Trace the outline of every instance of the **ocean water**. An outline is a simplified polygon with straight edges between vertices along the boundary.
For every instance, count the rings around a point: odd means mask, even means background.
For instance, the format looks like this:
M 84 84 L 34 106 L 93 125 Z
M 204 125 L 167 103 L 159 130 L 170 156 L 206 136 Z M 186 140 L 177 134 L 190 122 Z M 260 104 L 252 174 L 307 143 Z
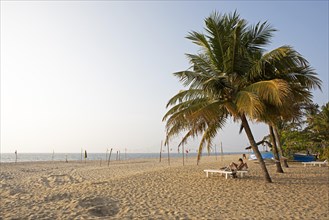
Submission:
M 17 153 L 17 162 L 23 162 L 46 161 L 75 161 L 84 160 L 84 154 L 78 153 L 23 153 Z M 111 156 L 111 160 L 126 160 L 130 159 L 151 158 L 159 158 L 159 154 L 153 153 L 131 153 L 116 155 L 118 154 L 112 152 Z M 109 156 L 109 154 L 103 153 L 87 153 L 87 161 L 98 160 L 106 160 Z M 1 155 L 0 162 L 5 163 L 12 162 L 16 162 L 16 155 L 13 153 L 2 153 Z
M 21 153 L 17 153 L 17 162 L 25 162 L 48 161 L 66 161 L 66 159 L 69 161 L 75 161 L 84 160 L 84 154 L 78 153 Z M 127 154 L 122 153 L 118 155 L 112 152 L 111 157 L 111 161 L 118 160 L 145 159 L 150 158 L 159 159 L 159 153 L 125 153 Z M 16 157 L 15 153 L 0 153 L 0 163 L 9 163 L 16 162 Z M 87 153 L 87 161 L 96 160 L 106 160 L 109 156 L 109 154 L 103 153 Z M 170 158 L 182 157 L 182 153 L 170 153 Z M 167 159 L 168 155 L 166 151 L 165 153 L 162 153 L 162 159 Z M 188 153 L 188 157 L 193 157 L 197 156 L 197 153 Z M 243 154 L 240 152 L 232 152 L 230 153 L 223 153 L 226 154 Z M 209 155 L 215 156 L 215 152 Z M 220 155 L 218 152 L 217 154 L 219 157 Z M 202 155 L 208 155 L 206 153 Z

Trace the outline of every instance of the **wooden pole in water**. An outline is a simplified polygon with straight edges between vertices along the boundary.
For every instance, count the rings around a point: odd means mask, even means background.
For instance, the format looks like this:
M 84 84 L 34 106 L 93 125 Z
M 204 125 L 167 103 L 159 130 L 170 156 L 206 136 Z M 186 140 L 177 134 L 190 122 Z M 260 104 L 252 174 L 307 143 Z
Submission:
M 112 149 L 111 147 L 110 153 L 108 159 L 108 167 L 109 165 L 112 151 Z
M 53 149 L 52 160 L 53 162 L 54 160 L 54 151 Z
M 215 151 L 216 161 L 217 159 L 217 154 L 216 143 L 215 145 Z
M 85 154 L 84 159 L 85 157 L 85 162 L 86 164 L 87 155 L 87 151 L 85 149 Z
M 223 152 L 222 141 L 221 144 L 221 161 L 223 161 Z
M 167 144 L 168 156 L 168 163 L 170 167 L 170 158 L 169 147 L 169 143 Z
M 105 162 L 107 162 L 107 160 L 108 148 L 106 149 Z
M 185 153 L 184 148 L 184 144 L 182 144 L 182 148 L 183 162 L 183 167 L 184 165 L 184 155 Z
M 163 141 L 161 139 L 160 149 L 160 153 L 159 162 L 161 162 L 162 148 Z
M 17 163 L 17 150 L 15 150 L 15 163 Z

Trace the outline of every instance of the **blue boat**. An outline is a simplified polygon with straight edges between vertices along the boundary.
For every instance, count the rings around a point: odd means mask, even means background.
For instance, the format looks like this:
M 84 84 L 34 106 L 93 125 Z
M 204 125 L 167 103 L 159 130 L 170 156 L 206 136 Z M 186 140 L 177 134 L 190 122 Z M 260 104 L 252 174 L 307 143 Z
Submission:
M 260 152 L 262 156 L 263 159 L 273 159 L 274 157 L 272 152 Z M 249 160 L 257 160 L 256 156 L 253 152 L 251 155 L 250 153 Z
M 309 154 L 295 153 L 293 156 L 293 157 L 295 161 L 304 162 L 309 162 L 317 160 L 315 159 L 317 158 L 313 155 Z

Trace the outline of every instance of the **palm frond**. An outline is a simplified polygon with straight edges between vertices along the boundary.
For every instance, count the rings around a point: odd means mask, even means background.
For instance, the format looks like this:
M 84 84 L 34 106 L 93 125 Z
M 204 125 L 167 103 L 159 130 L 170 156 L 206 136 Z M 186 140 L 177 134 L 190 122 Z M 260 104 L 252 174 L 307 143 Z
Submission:
M 203 52 L 209 56 L 207 57 L 211 57 L 209 58 L 214 61 L 213 63 L 217 62 L 216 61 L 216 58 L 212 52 L 212 50 L 211 46 L 208 41 L 205 35 L 201 33 L 194 31 L 190 32 L 186 38 L 190 40 L 195 44 L 201 47 Z
M 203 134 L 203 135 L 199 144 L 197 160 L 198 162 L 201 158 L 202 151 L 205 145 L 207 145 L 207 149 L 209 153 L 211 149 L 210 148 L 212 144 L 212 141 L 215 137 L 218 132 L 218 130 L 222 128 L 222 126 L 226 123 L 219 123 L 221 124 L 215 123 L 211 124 L 209 124 L 209 125 Z
M 251 119 L 254 119 L 263 112 L 264 107 L 263 104 L 257 95 L 253 92 L 251 92 L 246 90 L 242 90 L 237 93 L 236 101 L 235 102 L 239 113 L 248 115 Z
M 180 103 L 181 103 L 186 101 L 195 99 L 204 98 L 206 97 L 206 93 L 205 95 L 204 90 L 198 89 L 190 89 L 186 90 L 182 90 L 180 91 L 170 99 L 167 103 L 166 108 L 167 108 L 170 106 L 176 105 L 178 101 Z
M 252 26 L 249 27 L 246 35 L 244 40 L 248 43 L 248 48 L 254 52 L 260 50 L 264 50 L 264 47 L 268 45 L 270 43 L 270 39 L 272 38 L 274 33 L 276 30 L 271 25 L 266 22 L 261 23 L 259 21 L 256 25 Z
M 254 93 L 262 100 L 273 105 L 278 106 L 282 106 L 282 104 L 291 91 L 289 85 L 285 80 L 277 79 L 272 79 L 274 80 L 269 80 L 257 82 L 252 84 L 245 89 L 248 91 L 250 91 Z

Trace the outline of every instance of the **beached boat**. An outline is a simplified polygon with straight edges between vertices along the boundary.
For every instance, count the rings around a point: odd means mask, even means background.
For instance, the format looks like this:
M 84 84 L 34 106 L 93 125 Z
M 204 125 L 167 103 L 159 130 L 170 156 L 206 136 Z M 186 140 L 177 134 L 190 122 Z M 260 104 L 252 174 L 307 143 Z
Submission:
M 308 162 L 315 161 L 316 159 L 315 155 L 310 154 L 296 153 L 293 156 L 293 157 L 295 161 L 304 162 Z
M 273 157 L 274 157 L 272 152 L 266 151 L 268 152 L 260 152 L 262 156 L 263 159 L 273 159 Z M 253 153 L 251 153 L 249 157 L 249 160 L 257 160 L 257 158 L 255 154 Z

